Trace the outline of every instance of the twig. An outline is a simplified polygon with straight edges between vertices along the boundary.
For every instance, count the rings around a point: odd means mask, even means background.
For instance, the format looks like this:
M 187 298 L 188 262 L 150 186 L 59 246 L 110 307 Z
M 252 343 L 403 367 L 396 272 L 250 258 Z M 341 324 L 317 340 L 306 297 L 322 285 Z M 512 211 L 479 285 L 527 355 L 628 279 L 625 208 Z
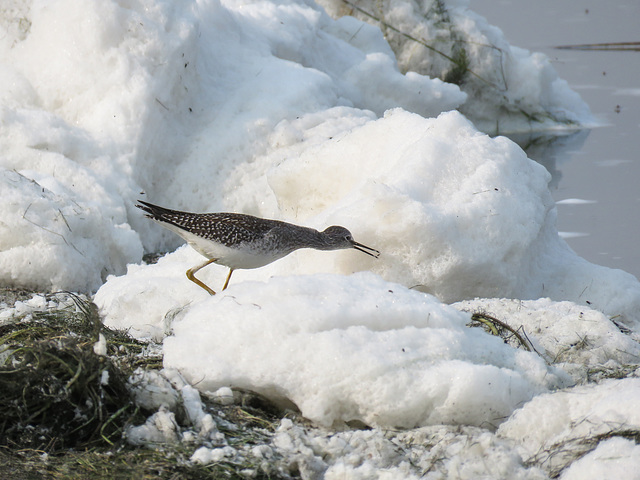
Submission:
M 460 63 L 453 58 L 443 52 L 428 44 L 425 41 L 412 36 L 391 25 L 348 0 L 342 0 L 342 1 L 361 13 L 378 22 L 385 27 L 401 35 L 410 40 L 415 42 L 440 55 L 454 64 L 460 66 Z M 468 68 L 464 66 L 464 70 L 489 85 L 494 86 L 491 82 L 485 79 Z
M 507 324 L 501 321 L 494 317 L 484 313 L 473 313 L 471 317 L 472 321 L 476 321 L 485 325 L 491 330 L 494 335 L 499 336 L 499 333 L 496 325 L 510 332 L 527 351 L 532 351 L 532 346 L 531 348 L 530 342 L 528 342 L 515 330 Z

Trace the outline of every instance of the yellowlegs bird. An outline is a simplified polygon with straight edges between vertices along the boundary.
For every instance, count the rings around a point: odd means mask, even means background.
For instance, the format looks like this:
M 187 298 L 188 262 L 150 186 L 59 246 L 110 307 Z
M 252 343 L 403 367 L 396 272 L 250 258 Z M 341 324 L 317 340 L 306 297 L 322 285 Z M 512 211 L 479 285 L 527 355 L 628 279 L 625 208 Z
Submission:
M 234 269 L 248 269 L 259 268 L 279 259 L 300 248 L 312 248 L 320 250 L 332 250 L 353 248 L 377 258 L 381 252 L 354 241 L 350 231 L 340 226 L 330 226 L 322 232 L 316 230 L 280 221 L 260 218 L 248 215 L 233 213 L 209 213 L 199 214 L 167 209 L 139 200 L 137 207 L 143 210 L 148 218 L 152 219 L 181 236 L 193 248 L 209 260 L 186 271 L 187 277 L 212 295 L 217 293 L 194 276 L 197 271 L 210 264 L 215 263 L 226 266 L 230 269 L 222 290 L 226 289 Z

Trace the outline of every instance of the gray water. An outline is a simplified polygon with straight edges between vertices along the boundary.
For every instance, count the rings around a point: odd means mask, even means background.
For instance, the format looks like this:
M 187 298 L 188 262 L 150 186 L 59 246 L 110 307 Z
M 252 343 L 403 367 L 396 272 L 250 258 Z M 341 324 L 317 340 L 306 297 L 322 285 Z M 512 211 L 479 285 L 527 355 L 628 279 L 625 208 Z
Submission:
M 606 126 L 585 130 L 543 146 L 536 145 L 526 149 L 529 156 L 546 166 L 553 176 L 550 188 L 556 201 L 576 198 L 591 201 L 584 203 L 559 203 L 558 208 L 558 231 L 568 233 L 566 240 L 579 255 L 594 263 L 624 270 L 640 278 L 640 147 L 640 51 L 587 51 L 555 49 L 553 46 L 621 42 L 640 42 L 640 0 L 628 0 L 605 2 L 601 0 L 471 0 L 470 8 L 501 29 L 511 45 L 545 53 L 551 60 L 560 77 L 566 80 L 590 107 L 595 117 Z M 528 142 L 514 138 L 522 145 Z

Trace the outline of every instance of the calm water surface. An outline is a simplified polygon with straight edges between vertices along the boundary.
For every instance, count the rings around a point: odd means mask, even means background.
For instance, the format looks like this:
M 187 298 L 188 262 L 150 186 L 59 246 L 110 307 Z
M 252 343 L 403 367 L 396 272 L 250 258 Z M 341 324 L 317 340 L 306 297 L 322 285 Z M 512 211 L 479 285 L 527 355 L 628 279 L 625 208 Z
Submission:
M 587 102 L 596 118 L 606 126 L 583 131 L 560 139 L 551 146 L 535 146 L 527 149 L 528 155 L 546 166 L 553 176 L 550 187 L 558 206 L 558 230 L 564 232 L 568 244 L 581 256 L 594 263 L 624 270 L 640 277 L 640 51 L 590 51 L 560 50 L 552 47 L 562 45 L 623 42 L 640 42 L 640 0 L 627 0 L 606 2 L 599 0 L 535 0 L 471 0 L 470 7 L 503 31 L 510 44 L 533 51 L 544 52 L 551 60 L 558 73 Z M 578 203 L 572 199 L 587 200 Z

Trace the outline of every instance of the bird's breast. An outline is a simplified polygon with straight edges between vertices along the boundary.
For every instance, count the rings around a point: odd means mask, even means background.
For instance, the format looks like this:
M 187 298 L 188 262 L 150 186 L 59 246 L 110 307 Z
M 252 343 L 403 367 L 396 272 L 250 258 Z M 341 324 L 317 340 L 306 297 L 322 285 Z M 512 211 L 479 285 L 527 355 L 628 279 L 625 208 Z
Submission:
M 267 250 L 252 247 L 250 244 L 241 244 L 234 248 L 228 247 L 219 243 L 209 241 L 197 236 L 193 235 L 187 240 L 190 246 L 204 256 L 210 259 L 216 259 L 215 263 L 226 266 L 233 269 L 250 269 L 262 267 L 286 255 L 286 253 Z

